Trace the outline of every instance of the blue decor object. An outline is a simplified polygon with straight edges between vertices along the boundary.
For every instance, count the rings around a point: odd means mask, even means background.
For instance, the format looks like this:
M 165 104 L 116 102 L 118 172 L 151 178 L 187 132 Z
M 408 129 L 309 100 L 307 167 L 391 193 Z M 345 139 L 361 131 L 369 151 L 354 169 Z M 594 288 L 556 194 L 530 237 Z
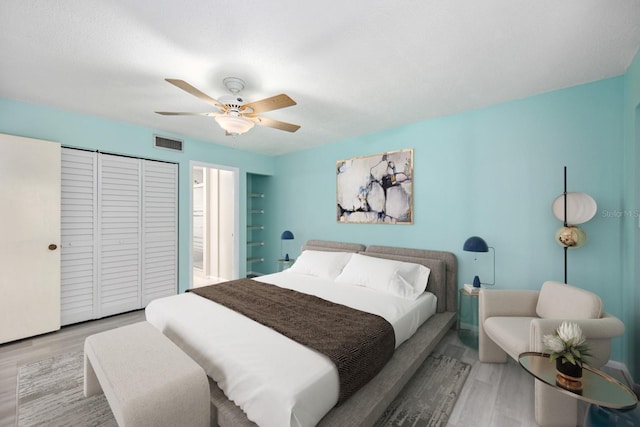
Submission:
M 612 409 L 590 404 L 586 417 L 584 427 L 607 427 L 611 426 L 622 427 L 635 427 L 640 425 L 640 405 L 637 405 L 635 409 Z
M 488 252 L 489 248 L 485 240 L 480 237 L 476 236 L 472 236 L 465 241 L 463 248 L 464 251 L 477 252 Z
M 494 274 L 493 272 L 494 280 L 492 283 L 484 283 L 487 285 L 495 285 L 495 249 L 488 246 L 485 240 L 478 236 L 472 236 L 466 240 L 463 246 L 463 251 L 476 252 L 489 252 L 489 248 L 493 250 Z M 481 287 L 481 282 L 478 275 L 476 275 L 473 280 L 473 287 L 477 288 Z M 476 257 L 473 261 L 477 261 Z
M 285 230 L 281 235 L 281 256 L 284 251 L 283 250 L 283 241 L 286 240 L 293 240 L 294 238 L 294 234 L 290 231 L 289 230 Z M 287 252 L 284 256 L 284 261 L 289 261 L 289 255 Z
M 482 287 L 481 286 L 481 283 L 479 278 L 480 277 L 476 275 L 474 278 L 473 283 L 473 287 L 478 288 Z

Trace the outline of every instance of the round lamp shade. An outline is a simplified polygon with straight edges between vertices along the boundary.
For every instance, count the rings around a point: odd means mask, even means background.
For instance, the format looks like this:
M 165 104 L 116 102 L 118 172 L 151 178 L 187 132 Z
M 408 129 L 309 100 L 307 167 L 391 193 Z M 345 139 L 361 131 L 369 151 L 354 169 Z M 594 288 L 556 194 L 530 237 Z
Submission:
M 290 240 L 294 239 L 294 236 L 292 232 L 288 230 L 285 230 L 281 235 L 281 240 Z
M 560 228 L 556 233 L 555 238 L 557 243 L 564 247 L 571 248 L 577 248 L 582 246 L 586 243 L 587 239 L 586 233 L 580 228 L 576 226 L 568 226 Z
M 597 212 L 597 204 L 591 196 L 585 193 L 577 192 L 567 192 L 567 201 L 566 223 L 575 225 L 584 223 L 592 219 Z M 564 193 L 556 198 L 552 204 L 552 211 L 555 217 L 560 221 L 564 221 Z
M 488 246 L 484 239 L 480 237 L 476 236 L 472 236 L 465 241 L 463 248 L 464 251 L 479 252 L 488 252 L 489 250 Z

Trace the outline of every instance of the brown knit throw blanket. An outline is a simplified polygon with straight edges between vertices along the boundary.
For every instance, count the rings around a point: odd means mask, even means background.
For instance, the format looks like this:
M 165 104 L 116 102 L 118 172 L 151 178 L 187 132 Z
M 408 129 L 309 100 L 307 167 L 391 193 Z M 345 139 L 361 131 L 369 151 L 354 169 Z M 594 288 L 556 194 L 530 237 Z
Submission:
M 339 405 L 377 374 L 391 357 L 395 347 L 395 336 L 392 326 L 382 317 L 364 312 L 310 295 L 249 279 L 240 279 L 232 281 L 190 290 L 194 293 L 230 308 L 294 340 L 327 356 L 337 367 L 340 384 Z

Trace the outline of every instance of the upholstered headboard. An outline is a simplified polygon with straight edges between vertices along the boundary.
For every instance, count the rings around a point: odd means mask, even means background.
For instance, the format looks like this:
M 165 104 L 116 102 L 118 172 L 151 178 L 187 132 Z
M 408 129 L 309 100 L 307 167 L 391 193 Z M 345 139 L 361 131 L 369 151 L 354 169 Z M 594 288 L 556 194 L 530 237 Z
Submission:
M 450 252 L 430 250 L 374 245 L 367 247 L 361 244 L 316 240 L 309 240 L 303 245 L 302 250 L 338 251 L 347 252 L 357 252 L 369 256 L 421 264 L 428 267 L 431 271 L 426 288 L 437 296 L 437 312 L 450 311 L 454 313 L 457 309 L 457 260 L 454 254 Z
M 343 252 L 364 252 L 366 248 L 364 245 L 355 243 L 335 242 L 331 241 L 315 240 L 309 240 L 303 245 L 302 250 L 316 250 L 320 251 Z

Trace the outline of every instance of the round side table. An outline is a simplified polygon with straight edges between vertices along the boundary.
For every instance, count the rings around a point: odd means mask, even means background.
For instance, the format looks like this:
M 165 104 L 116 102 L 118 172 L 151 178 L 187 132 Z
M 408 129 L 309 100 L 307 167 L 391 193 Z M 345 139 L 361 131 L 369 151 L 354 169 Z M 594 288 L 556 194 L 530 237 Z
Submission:
M 626 386 L 598 369 L 592 368 L 587 365 L 583 365 L 582 388 L 578 391 L 568 389 L 557 381 L 555 363 L 550 360 L 549 354 L 534 352 L 526 352 L 519 355 L 519 364 L 529 373 L 539 380 L 549 385 L 562 393 L 599 406 L 616 409 L 632 409 L 636 407 L 638 400 L 634 393 Z

